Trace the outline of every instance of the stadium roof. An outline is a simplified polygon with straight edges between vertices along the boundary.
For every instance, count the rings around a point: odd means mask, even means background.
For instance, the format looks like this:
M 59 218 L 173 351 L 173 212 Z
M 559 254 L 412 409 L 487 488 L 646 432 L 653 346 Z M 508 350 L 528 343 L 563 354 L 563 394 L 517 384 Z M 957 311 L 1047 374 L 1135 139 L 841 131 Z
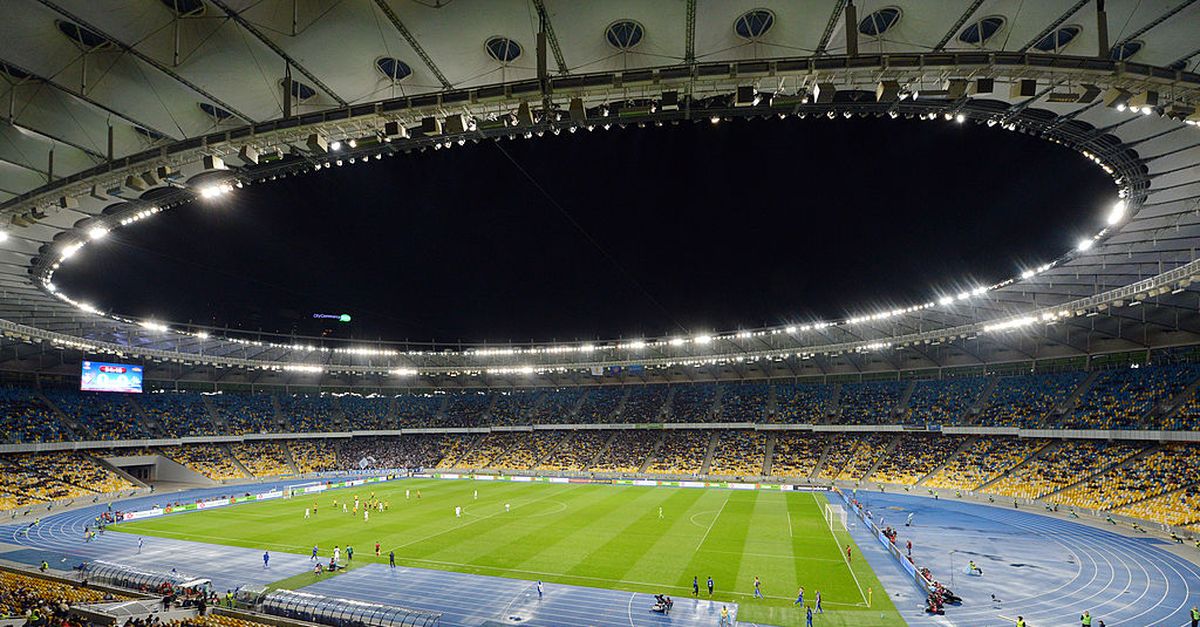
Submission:
M 638 377 L 679 379 L 867 372 L 1065 357 L 1200 342 L 1195 250 L 1200 240 L 1200 47 L 1200 2 L 1056 0 L 730 2 L 690 1 L 580 3 L 549 0 L 378 0 L 357 2 L 193 0 L 140 0 L 115 10 L 101 3 L 59 0 L 12 0 L 0 25 L 0 98 L 9 105 L 9 124 L 0 126 L 0 221 L 8 237 L 0 246 L 0 328 L 4 333 L 4 368 L 65 372 L 77 353 L 145 361 L 178 378 L 412 386 L 416 373 L 424 382 L 505 381 L 515 384 L 587 381 L 595 368 L 634 365 Z M 53 290 L 52 272 L 88 241 L 185 202 L 199 202 L 255 182 L 412 150 L 584 128 L 763 115 L 922 116 L 932 124 L 979 123 L 1060 142 L 1106 169 L 1122 191 L 1121 209 L 1095 208 L 1113 223 L 1076 249 L 1008 281 L 841 321 L 803 321 L 779 328 L 732 330 L 714 335 L 545 346 L 349 345 L 112 318 Z M 539 25 L 546 38 L 546 75 L 537 75 Z M 1020 185 L 996 171 L 996 185 Z

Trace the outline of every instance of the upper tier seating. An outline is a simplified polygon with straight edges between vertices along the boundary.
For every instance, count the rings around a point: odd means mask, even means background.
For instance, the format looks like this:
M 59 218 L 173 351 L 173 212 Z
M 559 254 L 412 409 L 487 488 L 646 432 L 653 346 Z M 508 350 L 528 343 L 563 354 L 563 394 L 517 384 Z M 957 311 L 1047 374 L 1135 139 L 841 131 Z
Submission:
M 668 387 L 663 385 L 630 386 L 620 418 L 621 423 L 642 423 L 661 422 L 663 409 L 669 392 Z
M 446 395 L 446 401 L 443 412 L 443 426 L 465 427 L 480 426 L 484 425 L 484 415 L 489 409 L 494 399 L 493 395 L 472 391 L 468 391 Z
M 542 391 L 540 402 L 528 410 L 525 415 L 528 424 L 563 424 L 571 422 L 576 409 L 587 388 L 562 388 Z
M 135 408 L 124 395 L 96 392 L 84 392 L 55 389 L 45 391 L 46 396 L 59 410 L 78 421 L 89 433 L 80 435 L 84 439 L 108 440 L 149 438 L 153 435 L 144 423 Z
M 768 410 L 767 406 L 772 388 L 767 384 L 751 383 L 722 385 L 720 394 L 719 413 L 717 417 L 719 422 L 768 423 Z
M 698 423 L 710 421 L 712 408 L 716 397 L 717 387 L 713 384 L 675 385 L 668 409 L 670 422 Z
M 776 390 L 775 422 L 789 424 L 815 424 L 824 423 L 833 397 L 833 386 L 826 384 L 778 384 Z
M 908 422 L 919 424 L 957 424 L 963 422 L 967 412 L 977 400 L 986 383 L 986 379 L 982 377 L 959 377 L 940 380 L 925 380 L 916 382 L 908 404 Z
M 1108 370 L 1100 373 L 1073 413 L 1063 421 L 1063 426 L 1070 428 L 1111 429 L 1158 428 L 1150 419 L 1151 411 L 1180 392 L 1200 376 L 1200 366 L 1193 364 L 1168 364 L 1164 365 Z
M 441 426 L 436 418 L 446 400 L 447 395 L 441 394 L 405 394 L 396 396 L 394 400 L 395 413 L 399 428 L 425 427 Z
M 356 394 L 346 394 L 336 397 L 336 403 L 345 419 L 347 427 L 351 430 L 390 430 L 398 428 L 396 421 L 392 415 L 393 398 L 389 396 L 372 395 L 364 396 Z
M 840 417 L 837 422 L 844 424 L 885 424 L 892 421 L 894 411 L 905 389 L 909 383 L 904 381 L 877 381 L 875 382 L 849 383 L 843 384 L 839 401 Z
M 233 393 L 223 393 L 206 397 L 213 405 L 219 417 L 225 424 L 224 432 L 240 435 L 255 433 L 280 432 L 281 428 L 276 417 L 272 396 L 267 394 Z
M 160 425 L 164 434 L 169 437 L 195 437 L 219 434 L 218 430 L 212 421 L 207 408 L 200 393 L 190 392 L 162 391 L 144 394 L 137 399 L 151 421 Z
M 33 387 L 0 387 L 0 438 L 3 442 L 22 443 L 52 442 L 68 439 L 69 433 L 60 423 L 52 408 L 45 403 Z
M 336 425 L 334 401 L 331 396 L 321 395 L 293 394 L 281 394 L 277 396 L 280 411 L 286 423 L 287 432 L 330 431 L 342 430 Z
M 1064 402 L 1086 377 L 1086 373 L 1073 371 L 1062 373 L 1036 374 L 1001 377 L 977 419 L 980 425 L 1025 428 L 1038 428 L 1044 426 L 1054 408 Z
M 532 424 L 529 419 L 533 409 L 541 399 L 541 393 L 536 390 L 517 390 L 492 393 L 496 397 L 496 401 L 491 411 L 492 424 L 505 425 Z
M 625 387 L 591 387 L 584 388 L 585 394 L 579 408 L 576 420 L 581 423 L 611 423 L 615 422 L 614 416 L 627 390 Z

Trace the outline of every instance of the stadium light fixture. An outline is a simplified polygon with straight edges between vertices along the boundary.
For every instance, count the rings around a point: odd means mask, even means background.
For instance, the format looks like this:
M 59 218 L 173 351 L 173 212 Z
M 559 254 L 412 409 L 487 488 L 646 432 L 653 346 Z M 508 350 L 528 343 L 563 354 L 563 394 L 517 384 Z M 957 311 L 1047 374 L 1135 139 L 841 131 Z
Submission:
M 1125 216 L 1127 208 L 1127 203 L 1123 200 L 1118 200 L 1112 207 L 1107 217 L 1106 221 L 1108 225 L 1115 225 L 1121 221 Z
M 3 230 L 0 230 L 0 242 L 4 242 L 8 240 L 9 236 L 8 232 Z
M 91 240 L 96 240 L 103 239 L 107 235 L 109 231 L 105 228 L 101 226 L 97 226 L 90 229 L 88 233 Z
M 1089 250 L 1093 246 L 1095 242 L 1093 238 L 1084 238 L 1079 241 L 1076 247 L 1078 251 L 1083 252 Z
M 701 345 L 705 345 L 711 343 L 713 338 L 709 335 L 699 335 L 694 338 L 694 343 Z
M 140 326 L 149 330 L 157 332 L 165 332 L 169 330 L 168 325 L 150 320 L 144 320 L 139 323 Z
M 964 123 L 966 119 L 965 115 L 961 113 L 958 113 L 955 117 L 955 121 L 960 124 Z
M 680 346 L 684 344 L 686 340 L 676 337 L 678 338 L 673 338 L 668 342 L 672 346 Z
M 340 140 L 336 140 L 329 143 L 329 151 L 340 151 L 343 146 L 342 142 Z

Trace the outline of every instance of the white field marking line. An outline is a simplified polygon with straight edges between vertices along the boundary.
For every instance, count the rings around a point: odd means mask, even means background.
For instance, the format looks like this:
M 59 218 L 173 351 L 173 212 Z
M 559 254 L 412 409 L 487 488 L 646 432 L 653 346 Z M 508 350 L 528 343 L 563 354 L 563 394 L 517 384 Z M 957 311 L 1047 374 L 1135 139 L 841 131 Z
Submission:
M 790 515 L 790 511 L 786 507 L 786 500 L 785 502 L 785 513 L 787 520 L 789 532 L 789 537 L 795 538 L 793 531 L 791 519 Z
M 712 529 L 729 500 L 729 495 L 727 495 L 725 500 L 720 508 L 718 509 L 716 514 L 703 535 L 694 552 L 699 551 L 702 545 L 703 545 Z
M 466 563 L 403 557 L 398 556 L 396 562 L 432 564 L 444 567 L 458 567 L 471 570 L 470 574 L 480 574 L 476 571 L 514 573 L 524 575 L 533 575 L 540 576 L 548 580 L 555 578 L 559 579 L 554 583 L 561 583 L 566 579 L 595 581 L 640 586 L 652 588 L 691 591 L 691 586 L 680 586 L 651 582 L 647 582 L 580 575 L 557 572 L 546 572 L 512 568 L 507 568 Z M 849 607 L 862 607 L 862 603 L 843 603 L 822 600 L 824 604 L 838 605 Z M 732 592 L 728 594 L 738 597 L 753 598 L 751 593 Z M 764 597 L 790 601 L 793 597 L 765 595 Z M 562 585 L 576 585 L 570 583 L 566 583 Z
M 457 525 L 413 540 L 389 549 L 389 551 L 393 551 L 463 528 L 489 519 L 495 516 L 507 513 L 509 512 L 499 511 L 494 514 L 484 516 L 480 516 L 474 520 Z M 542 497 L 532 500 L 517 507 L 527 506 L 540 501 L 548 499 L 553 496 L 557 496 L 557 492 L 552 492 Z
M 833 531 L 832 525 L 829 525 L 829 531 L 840 556 L 841 556 L 854 580 L 859 591 L 864 604 L 870 605 L 858 579 L 852 568 L 849 560 L 842 551 L 840 543 Z M 819 501 L 816 498 L 815 493 L 810 493 L 814 502 L 814 506 L 821 510 Z
M 707 514 L 711 514 L 716 512 L 719 510 L 705 510 L 694 514 L 689 517 L 689 521 L 695 526 L 703 528 L 704 526 L 699 523 L 697 523 L 695 519 L 703 515 Z
M 630 626 L 631 627 L 636 627 L 633 620 L 632 611 L 632 604 L 637 594 L 631 592 L 629 601 L 627 607 L 627 614 Z

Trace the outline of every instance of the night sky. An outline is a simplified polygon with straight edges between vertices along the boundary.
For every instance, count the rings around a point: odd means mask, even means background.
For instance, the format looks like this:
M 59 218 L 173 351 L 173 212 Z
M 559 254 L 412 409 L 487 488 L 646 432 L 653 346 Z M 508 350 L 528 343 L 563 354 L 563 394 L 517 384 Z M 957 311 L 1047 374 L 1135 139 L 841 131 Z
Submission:
M 718 331 L 844 316 L 932 300 L 939 294 L 1001 279 L 1053 258 L 1098 229 L 1116 190 L 1105 174 L 1073 151 L 1016 133 L 969 124 L 881 119 L 803 120 L 788 118 L 586 132 L 427 151 L 250 186 L 216 202 L 198 201 L 119 231 L 84 250 L 57 274 L 55 281 L 74 297 L 129 316 L 247 329 L 368 339 L 535 341 L 651 336 Z M 351 313 L 350 325 L 315 322 L 312 313 Z

